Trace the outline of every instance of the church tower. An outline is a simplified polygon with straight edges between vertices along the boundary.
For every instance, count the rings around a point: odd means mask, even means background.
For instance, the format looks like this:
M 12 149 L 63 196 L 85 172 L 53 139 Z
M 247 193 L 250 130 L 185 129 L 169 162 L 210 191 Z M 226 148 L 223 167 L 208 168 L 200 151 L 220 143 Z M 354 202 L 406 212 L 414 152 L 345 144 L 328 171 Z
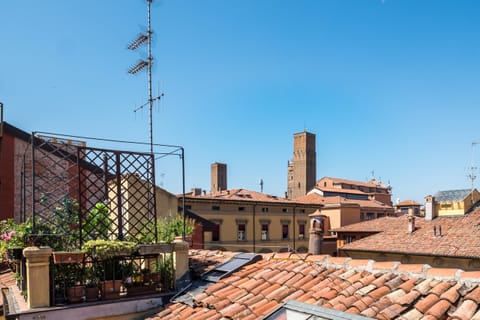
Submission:
M 315 186 L 316 182 L 316 139 L 315 134 L 304 131 L 304 132 L 294 134 L 293 156 L 292 160 L 288 162 L 288 166 L 287 199 L 294 199 L 303 196 Z

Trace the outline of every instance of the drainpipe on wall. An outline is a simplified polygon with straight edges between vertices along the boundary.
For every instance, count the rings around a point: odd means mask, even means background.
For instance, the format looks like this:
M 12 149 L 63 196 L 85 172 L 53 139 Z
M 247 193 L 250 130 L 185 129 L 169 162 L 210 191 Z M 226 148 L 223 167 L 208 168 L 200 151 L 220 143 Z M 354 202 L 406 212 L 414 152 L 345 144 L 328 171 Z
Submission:
M 253 253 L 257 252 L 256 251 L 256 231 L 255 233 L 256 225 L 256 220 L 255 222 L 256 215 L 256 211 L 255 209 L 257 205 L 257 203 L 254 203 L 253 206 Z

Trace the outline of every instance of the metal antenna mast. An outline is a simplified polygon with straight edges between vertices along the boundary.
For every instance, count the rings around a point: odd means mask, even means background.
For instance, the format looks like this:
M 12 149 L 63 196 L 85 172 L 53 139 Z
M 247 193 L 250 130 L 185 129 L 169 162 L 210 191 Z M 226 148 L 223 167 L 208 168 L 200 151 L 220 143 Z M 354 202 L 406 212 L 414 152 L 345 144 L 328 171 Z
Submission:
M 127 72 L 134 75 L 143 70 L 147 67 L 148 79 L 148 101 L 144 104 L 136 108 L 134 112 L 144 108 L 147 104 L 149 107 L 150 151 L 153 155 L 153 119 L 152 115 L 153 109 L 153 105 L 154 101 L 159 100 L 165 95 L 163 93 L 153 98 L 152 87 L 152 68 L 153 64 L 152 47 L 152 36 L 153 32 L 151 28 L 151 5 L 154 0 L 147 0 L 147 14 L 147 33 L 145 34 L 142 33 L 138 35 L 136 39 L 131 42 L 128 46 L 128 49 L 134 51 L 146 43 L 147 45 L 147 60 L 142 60 L 138 61 L 136 65 L 132 66 Z

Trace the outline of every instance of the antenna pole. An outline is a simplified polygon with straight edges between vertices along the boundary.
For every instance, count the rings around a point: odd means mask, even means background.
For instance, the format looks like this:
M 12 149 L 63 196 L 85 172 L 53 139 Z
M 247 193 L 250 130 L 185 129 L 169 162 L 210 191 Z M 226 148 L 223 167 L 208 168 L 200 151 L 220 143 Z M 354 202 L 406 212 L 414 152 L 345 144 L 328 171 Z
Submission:
M 151 4 L 153 0 L 148 0 L 148 27 L 147 33 L 148 39 L 147 43 L 148 49 L 148 79 L 149 101 L 149 112 L 150 134 L 150 152 L 153 156 L 153 121 L 152 117 L 153 107 L 152 82 L 152 67 L 153 59 L 151 49 L 151 40 L 152 36 L 151 25 Z

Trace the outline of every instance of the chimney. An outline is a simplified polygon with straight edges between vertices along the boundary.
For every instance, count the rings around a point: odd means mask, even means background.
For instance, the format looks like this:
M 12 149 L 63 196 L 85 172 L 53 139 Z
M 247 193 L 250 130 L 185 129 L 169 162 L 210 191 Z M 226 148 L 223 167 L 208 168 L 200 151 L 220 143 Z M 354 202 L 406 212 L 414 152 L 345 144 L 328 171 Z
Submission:
M 202 192 L 202 189 L 200 188 L 193 188 L 191 189 L 192 195 L 193 196 L 200 196 Z
M 434 196 L 428 195 L 430 196 L 425 197 L 426 202 L 425 205 L 425 220 L 428 221 L 432 221 L 434 217 L 434 208 L 435 200 Z
M 415 216 L 413 214 L 409 214 L 408 217 L 408 233 L 410 234 L 414 232 L 415 230 Z
M 309 241 L 309 245 L 308 252 L 314 255 L 319 255 L 322 251 L 322 246 L 324 231 L 324 222 L 325 216 L 321 214 L 320 210 L 317 209 L 314 213 L 309 215 L 310 219 Z

